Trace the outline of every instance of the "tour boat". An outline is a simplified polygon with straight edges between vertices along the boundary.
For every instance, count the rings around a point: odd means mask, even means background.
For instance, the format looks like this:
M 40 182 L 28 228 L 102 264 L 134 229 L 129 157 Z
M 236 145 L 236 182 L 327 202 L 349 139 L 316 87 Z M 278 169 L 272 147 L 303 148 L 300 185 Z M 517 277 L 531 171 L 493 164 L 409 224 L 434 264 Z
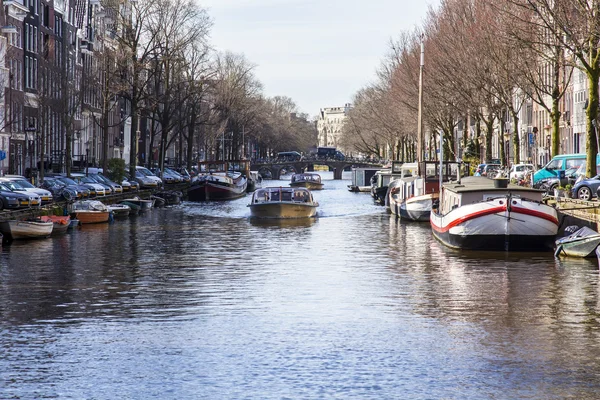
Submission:
M 292 187 L 302 187 L 306 188 L 310 190 L 319 190 L 323 189 L 323 184 L 321 181 L 321 176 L 315 173 L 305 172 L 307 173 L 294 174 L 291 178 L 291 182 L 289 185 Z
M 30 219 L 26 220 L 9 220 L 0 222 L 0 230 L 5 240 L 33 239 L 46 238 L 52 234 L 53 226 L 53 222 L 44 222 L 39 219 Z
M 239 172 L 212 172 L 201 176 L 192 182 L 187 192 L 188 200 L 195 201 L 230 200 L 246 196 L 247 182 L 246 176 Z
M 251 212 L 251 216 L 257 218 L 306 218 L 315 217 L 318 205 L 320 205 L 314 199 L 311 192 L 308 189 L 300 187 L 268 187 L 255 190 L 253 194 L 251 202 L 248 206 Z
M 72 218 L 79 220 L 79 224 L 87 224 L 108 222 L 110 217 L 110 212 L 106 206 L 102 202 L 94 200 L 83 200 L 81 201 L 77 201 L 73 203 L 73 208 L 71 214 Z
M 482 177 L 466 177 L 459 181 L 444 184 L 438 205 L 431 210 L 430 221 L 434 236 L 445 245 L 453 248 L 487 250 L 536 250 L 553 248 L 559 222 L 556 209 L 547 205 L 542 202 L 543 191 L 506 183 L 506 179 L 495 180 Z
M 41 221 L 46 222 L 52 222 L 53 224 L 52 236 L 57 236 L 66 233 L 70 226 L 71 220 L 70 216 L 63 216 L 50 215 L 46 216 L 40 216 Z

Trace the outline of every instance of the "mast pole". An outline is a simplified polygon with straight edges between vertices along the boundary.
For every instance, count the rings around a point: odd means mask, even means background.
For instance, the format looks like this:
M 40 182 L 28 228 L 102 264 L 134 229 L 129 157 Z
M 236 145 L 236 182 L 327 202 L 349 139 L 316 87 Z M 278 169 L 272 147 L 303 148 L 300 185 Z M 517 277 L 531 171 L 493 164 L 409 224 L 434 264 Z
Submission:
M 423 91 L 423 80 L 424 58 L 424 48 L 423 35 L 421 35 L 421 53 L 420 58 L 419 81 L 418 104 L 417 139 L 417 161 L 418 165 L 419 175 L 421 175 L 421 162 L 424 161 L 424 144 L 422 128 L 422 113 Z

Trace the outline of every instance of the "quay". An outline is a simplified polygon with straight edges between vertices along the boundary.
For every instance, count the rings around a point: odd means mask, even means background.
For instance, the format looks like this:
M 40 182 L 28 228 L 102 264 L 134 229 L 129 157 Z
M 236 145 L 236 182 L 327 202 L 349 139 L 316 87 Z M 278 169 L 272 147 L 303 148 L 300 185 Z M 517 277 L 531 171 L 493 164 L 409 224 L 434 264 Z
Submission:
M 182 183 L 180 184 L 173 184 L 165 185 L 165 189 L 142 190 L 96 197 L 92 197 L 85 200 L 96 200 L 108 205 L 117 203 L 122 200 L 129 199 L 136 196 L 142 199 L 148 199 L 153 195 L 162 191 L 181 191 L 184 199 L 186 195 L 190 183 Z M 71 202 L 64 201 L 55 201 L 49 204 L 44 205 L 40 207 L 12 210 L 6 210 L 0 211 L 0 222 L 9 220 L 36 217 L 47 214 L 56 208 L 67 207 Z
M 554 205 L 559 215 L 559 236 L 561 235 L 565 227 L 572 225 L 577 225 L 581 227 L 586 226 L 598 231 L 600 227 L 600 202 L 597 198 L 595 201 L 588 201 L 563 197 L 556 197 L 552 196 L 546 201 L 550 205 Z

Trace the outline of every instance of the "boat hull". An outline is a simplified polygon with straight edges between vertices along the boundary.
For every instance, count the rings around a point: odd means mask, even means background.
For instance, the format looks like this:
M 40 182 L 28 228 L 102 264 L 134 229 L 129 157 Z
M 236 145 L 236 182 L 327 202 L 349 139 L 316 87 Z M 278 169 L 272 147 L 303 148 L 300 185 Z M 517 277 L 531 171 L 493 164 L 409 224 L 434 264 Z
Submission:
M 289 183 L 290 187 L 302 187 L 306 188 L 310 190 L 322 190 L 324 185 L 323 183 L 313 182 L 299 181 L 301 182 L 297 182 Z
M 49 216 L 41 216 L 41 220 L 45 222 L 52 222 L 53 224 L 52 236 L 58 236 L 66 233 L 70 226 L 71 220 L 70 216 L 59 216 L 51 215 Z
M 596 253 L 596 250 L 600 244 L 600 235 L 595 235 L 593 236 L 587 236 L 565 241 L 566 240 L 557 240 L 556 242 L 557 248 L 556 255 L 564 255 L 572 257 L 586 258 L 591 257 L 595 257 Z
M 4 221 L 0 223 L 0 231 L 3 235 L 5 239 L 10 240 L 33 239 L 40 239 L 49 237 L 52 233 L 53 227 L 53 222 L 22 221 L 11 220 L 9 221 Z
M 245 196 L 247 185 L 245 182 L 241 185 L 231 185 L 209 182 L 211 181 L 203 181 L 191 186 L 188 190 L 187 195 L 189 201 L 199 202 L 202 201 L 216 201 L 237 199 Z
M 492 200 L 461 206 L 442 216 L 432 210 L 430 218 L 433 234 L 440 241 L 449 247 L 455 248 L 476 250 L 525 251 L 546 250 L 554 247 L 554 242 L 558 228 L 558 220 L 556 210 L 544 204 L 517 198 L 498 197 Z M 507 208 L 507 200 L 511 202 Z
M 104 223 L 109 221 L 110 213 L 109 211 L 80 210 L 77 210 L 72 213 L 74 219 L 78 219 L 80 224 L 87 224 Z
M 316 216 L 317 205 L 311 204 L 305 204 L 293 202 L 271 202 L 269 203 L 250 204 L 251 216 L 257 218 L 269 218 L 274 219 L 279 218 L 283 219 L 306 218 L 310 218 Z
M 404 220 L 420 222 L 425 222 L 429 221 L 432 208 L 433 200 L 438 197 L 437 194 L 428 194 L 420 196 L 415 196 L 399 203 L 392 198 L 390 198 L 390 211 Z

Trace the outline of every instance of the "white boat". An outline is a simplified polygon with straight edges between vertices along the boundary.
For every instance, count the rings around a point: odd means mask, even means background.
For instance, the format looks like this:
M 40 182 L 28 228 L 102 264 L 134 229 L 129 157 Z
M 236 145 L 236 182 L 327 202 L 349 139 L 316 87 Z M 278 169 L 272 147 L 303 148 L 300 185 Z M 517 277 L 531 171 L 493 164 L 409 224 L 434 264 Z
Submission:
M 256 190 L 253 194 L 251 202 L 248 206 L 251 212 L 251 216 L 257 218 L 306 218 L 315 217 L 319 204 L 314 199 L 311 192 L 308 189 L 300 187 L 269 187 Z
M 321 181 L 321 177 L 319 174 L 308 172 L 305 173 L 295 174 L 291 176 L 291 181 L 289 185 L 292 187 L 302 187 L 306 188 L 310 190 L 319 190 L 323 189 L 323 184 Z
M 371 179 L 380 168 L 366 167 L 364 168 L 352 168 L 352 174 L 351 183 L 348 187 L 349 191 L 354 192 L 371 192 Z
M 392 181 L 389 186 L 386 203 L 389 208 L 391 213 L 402 219 L 413 221 L 421 221 L 419 222 L 429 221 L 433 202 L 439 198 L 439 194 L 436 190 L 432 190 L 428 193 L 424 193 L 427 186 L 424 178 L 420 177 L 407 177 Z
M 53 222 L 43 222 L 40 220 L 9 220 L 0 222 L 0 231 L 6 240 L 34 239 L 47 238 L 52 234 L 53 226 Z
M 123 217 L 128 217 L 131 211 L 131 207 L 126 204 L 114 204 L 110 205 L 107 205 L 108 210 L 112 213 L 114 218 Z
M 392 169 L 395 173 L 399 173 L 401 177 L 390 182 L 386 198 L 386 205 L 392 213 L 404 220 L 425 222 L 429 220 L 433 203 L 439 199 L 439 163 L 435 162 L 427 161 L 419 164 L 421 167 L 419 176 L 419 169 L 417 163 L 401 163 L 397 166 L 393 165 Z M 443 174 L 442 181 L 446 182 L 452 177 L 456 178 L 460 170 L 461 170 L 457 162 L 450 162 L 443 165 Z M 463 170 L 468 172 L 468 166 Z
M 553 248 L 559 222 L 556 209 L 547 205 L 542 202 L 543 191 L 506 183 L 507 179 L 495 180 L 482 177 L 465 177 L 460 182 L 444 183 L 438 207 L 434 207 L 430 215 L 430 221 L 434 236 L 445 245 L 453 248 L 487 250 L 518 250 L 529 251 Z

